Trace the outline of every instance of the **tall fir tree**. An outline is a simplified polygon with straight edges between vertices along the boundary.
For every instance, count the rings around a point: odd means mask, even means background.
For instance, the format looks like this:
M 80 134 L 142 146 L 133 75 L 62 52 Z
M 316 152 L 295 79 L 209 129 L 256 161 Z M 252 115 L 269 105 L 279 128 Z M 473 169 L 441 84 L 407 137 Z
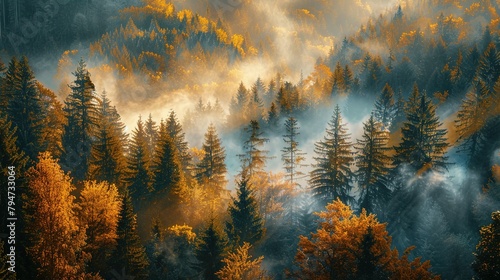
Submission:
M 402 140 L 399 146 L 395 147 L 396 154 L 394 156 L 393 164 L 397 167 L 404 165 L 409 165 L 413 171 L 421 173 L 430 170 L 442 171 L 447 165 L 445 153 L 448 146 L 446 136 L 447 130 L 439 128 L 443 126 L 435 112 L 435 107 L 429 97 L 425 93 L 421 95 L 415 85 L 414 90 L 407 105 L 407 121 L 403 123 L 403 127 L 401 128 Z
M 358 138 L 355 148 L 358 152 L 355 158 L 358 169 L 355 174 L 357 179 L 360 190 L 359 205 L 367 211 L 373 213 L 380 213 L 386 203 L 390 197 L 390 190 L 388 186 L 387 176 L 390 168 L 391 159 L 388 153 L 390 149 L 388 146 L 389 136 L 388 132 L 382 129 L 382 123 L 376 122 L 373 113 L 370 118 L 364 123 L 364 130 L 360 140 Z
M 277 107 L 274 102 L 271 102 L 270 108 L 268 112 L 267 119 L 267 126 L 271 129 L 275 129 L 277 126 L 278 128 L 279 120 L 279 113 Z
M 8 117 L 17 128 L 17 139 L 18 147 L 24 151 L 31 160 L 36 160 L 39 152 L 44 151 L 48 143 L 42 142 L 44 120 L 48 114 L 44 108 L 34 75 L 29 65 L 27 57 L 23 56 L 18 64 L 14 62 L 11 64 L 18 68 L 12 70 L 14 73 L 12 77 L 14 80 L 10 81 L 11 77 L 8 74 L 6 84 L 10 87 L 4 90 L 11 95 L 8 105 Z
M 244 154 L 238 155 L 242 164 L 242 168 L 243 172 L 248 172 L 248 175 L 251 177 L 255 174 L 263 171 L 266 163 L 268 151 L 259 149 L 270 139 L 263 137 L 263 132 L 261 132 L 259 123 L 253 119 L 248 126 L 244 128 L 244 132 L 248 135 L 246 139 L 243 146 Z
M 190 175 L 191 169 L 191 165 L 192 157 L 189 151 L 189 146 L 185 138 L 185 134 L 181 125 L 174 111 L 171 111 L 168 119 L 166 122 L 166 126 L 169 134 L 174 143 L 175 146 L 178 152 L 179 159 L 182 165 L 182 167 L 186 175 Z
M 65 102 L 64 111 L 67 121 L 64 127 L 64 131 L 62 139 L 63 152 L 61 158 L 61 164 L 64 170 L 71 171 L 71 176 L 78 181 L 84 180 L 87 176 L 89 170 L 91 149 L 97 126 L 99 113 L 98 110 L 98 100 L 95 94 L 95 87 L 90 77 L 90 73 L 87 71 L 85 61 L 81 60 L 76 70 L 73 74 L 76 80 L 70 86 L 71 92 Z
M 287 179 L 290 183 L 294 187 L 298 185 L 298 181 L 306 175 L 299 169 L 305 166 L 303 163 L 305 160 L 305 154 L 300 150 L 298 146 L 299 144 L 297 139 L 300 134 L 299 131 L 300 127 L 299 127 L 297 119 L 293 117 L 289 117 L 285 122 L 285 128 L 286 134 L 282 136 L 285 144 L 282 150 L 282 159 Z
M 146 139 L 148 150 L 150 157 L 150 167 L 153 163 L 151 162 L 154 158 L 155 154 L 156 146 L 158 139 L 159 130 L 157 123 L 152 119 L 152 115 L 150 113 L 148 118 L 145 122 L 145 126 L 144 130 L 145 130 Z
M 137 122 L 137 126 L 132 133 L 132 137 L 130 142 L 129 153 L 127 161 L 128 164 L 126 181 L 130 194 L 135 205 L 138 205 L 138 202 L 144 200 L 152 190 L 152 176 L 150 166 L 150 157 L 146 132 L 142 119 L 140 117 Z
M 242 179 L 238 182 L 237 197 L 232 199 L 233 200 L 228 209 L 230 220 L 226 222 L 225 229 L 227 235 L 230 243 L 233 247 L 241 246 L 245 242 L 253 244 L 261 239 L 264 235 L 265 231 L 262 218 L 258 212 L 258 206 L 252 189 L 246 174 L 242 174 Z
M 108 182 L 112 184 L 116 184 L 120 189 L 123 185 L 126 165 L 126 161 L 124 153 L 124 146 L 126 138 L 124 131 L 124 125 L 120 122 L 120 117 L 115 108 L 111 106 L 111 102 L 107 97 L 105 91 L 101 96 L 99 103 L 95 135 L 95 139 L 91 149 L 89 172 L 89 177 L 95 180 Z
M 122 207 L 120 212 L 120 216 L 117 227 L 117 245 L 110 259 L 110 266 L 115 272 L 120 273 L 124 272 L 127 275 L 132 275 L 136 279 L 148 279 L 148 270 L 149 262 L 137 231 L 137 226 L 136 215 L 134 212 L 131 199 L 130 194 L 126 191 L 122 198 Z
M 385 130 L 390 128 L 395 118 L 396 110 L 393 91 L 389 84 L 386 84 L 383 89 L 381 94 L 376 101 L 375 105 L 374 116 L 378 122 L 382 123 L 382 129 Z
M 331 120 L 328 125 L 324 139 L 315 144 L 315 153 L 318 155 L 314 158 L 316 162 L 313 166 L 314 168 L 310 176 L 310 182 L 313 195 L 323 203 L 325 204 L 339 197 L 345 203 L 350 203 L 354 200 L 350 193 L 352 188 L 352 182 L 353 174 L 350 167 L 354 160 L 351 151 L 352 144 L 349 141 L 349 135 L 347 132 L 346 124 L 343 122 L 339 107 L 337 104 Z
M 202 160 L 197 164 L 196 173 L 196 177 L 199 183 L 204 185 L 210 189 L 210 193 L 217 197 L 221 195 L 222 190 L 224 189 L 227 182 L 226 177 L 227 170 L 225 162 L 226 155 L 224 147 L 222 147 L 221 141 L 217 134 L 216 127 L 211 123 L 205 135 L 205 141 L 202 148 L 204 154 Z
M 161 122 L 158 142 L 155 153 L 155 157 L 153 163 L 154 192 L 157 194 L 167 195 L 171 199 L 176 201 L 182 190 L 184 183 L 184 179 L 181 162 L 178 155 L 178 151 L 168 131 L 165 123 Z
M 218 278 L 215 274 L 224 267 L 223 259 L 225 254 L 227 242 L 215 224 L 214 220 L 210 220 L 208 225 L 199 238 L 199 240 L 196 247 L 195 254 L 198 261 L 198 269 L 203 279 L 208 280 L 217 280 Z

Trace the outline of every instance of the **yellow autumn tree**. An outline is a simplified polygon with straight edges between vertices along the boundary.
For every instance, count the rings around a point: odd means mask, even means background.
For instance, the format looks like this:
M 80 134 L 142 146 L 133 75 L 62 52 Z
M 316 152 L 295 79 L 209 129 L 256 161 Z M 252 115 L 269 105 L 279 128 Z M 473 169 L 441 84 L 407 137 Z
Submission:
M 246 241 L 243 245 L 237 248 L 236 252 L 231 252 L 223 261 L 225 265 L 216 275 L 222 280 L 241 280 L 272 279 L 265 275 L 265 272 L 260 268 L 263 258 L 263 256 L 255 259 L 249 254 L 249 250 L 252 246 L 248 243 Z
M 79 206 L 79 220 L 82 228 L 86 228 L 86 243 L 82 250 L 89 254 L 91 258 L 87 265 L 92 272 L 105 272 L 107 263 L 112 252 L 116 245 L 117 233 L 117 228 L 121 206 L 121 200 L 118 193 L 117 187 L 113 184 L 109 184 L 106 182 L 85 181 L 83 190 L 81 192 Z
M 31 246 L 27 249 L 29 254 L 37 266 L 37 275 L 39 279 L 84 279 L 84 262 L 85 254 L 80 252 L 85 242 L 85 233 L 78 225 L 75 211 L 74 196 L 70 195 L 74 189 L 69 176 L 62 171 L 58 163 L 47 151 L 39 155 L 37 164 L 28 170 L 26 175 L 28 180 L 27 191 L 23 196 L 26 227 L 26 231 L 30 238 Z
M 322 221 L 317 232 L 312 234 L 310 239 L 304 236 L 300 236 L 299 248 L 295 258 L 296 263 L 299 269 L 289 275 L 297 279 L 313 279 L 317 280 L 330 279 L 440 279 L 429 271 L 430 267 L 429 261 L 421 262 L 419 257 L 410 261 L 408 255 L 413 248 L 408 248 L 400 259 L 397 249 L 391 249 L 392 239 L 386 230 L 386 225 L 378 222 L 374 214 L 368 215 L 364 209 L 358 217 L 347 205 L 345 205 L 338 199 L 326 206 L 326 210 L 317 214 Z

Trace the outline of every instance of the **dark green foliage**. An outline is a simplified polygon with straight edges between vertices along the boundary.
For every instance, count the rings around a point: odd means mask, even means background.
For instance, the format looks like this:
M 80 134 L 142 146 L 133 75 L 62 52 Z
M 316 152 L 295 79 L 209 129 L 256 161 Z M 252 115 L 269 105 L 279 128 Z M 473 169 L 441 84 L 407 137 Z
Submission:
M 361 252 L 357 259 L 357 272 L 356 279 L 368 280 L 383 279 L 387 279 L 389 275 L 388 271 L 385 270 L 383 265 L 380 264 L 380 258 L 383 256 L 374 254 L 372 249 L 375 244 L 375 237 L 373 233 L 373 229 L 370 227 L 368 227 L 367 231 L 364 235 L 360 245 Z
M 143 121 L 140 117 L 137 122 L 137 126 L 132 133 L 132 137 L 129 144 L 128 167 L 128 171 L 126 180 L 133 202 L 136 203 L 145 199 L 152 189 L 152 175 L 150 169 L 150 163 L 151 161 L 148 146 L 147 138 Z
M 111 107 L 111 103 L 104 92 L 101 97 L 98 109 L 97 124 L 95 135 L 95 139 L 91 149 L 90 165 L 89 170 L 89 177 L 99 181 L 105 181 L 118 186 L 122 186 L 124 177 L 124 170 L 126 165 L 124 153 L 124 148 L 127 138 L 124 132 L 124 125 L 121 121 L 119 115 L 114 107 Z
M 114 272 L 121 273 L 123 271 L 128 275 L 132 276 L 136 279 L 148 279 L 148 270 L 149 262 L 137 231 L 137 226 L 136 215 L 134 212 L 130 195 L 127 191 L 124 193 L 122 201 L 122 208 L 120 212 L 120 218 L 118 223 L 117 232 L 118 236 L 116 248 L 110 259 L 110 266 L 113 268 Z
M 155 194 L 160 194 L 167 195 L 172 199 L 178 195 L 182 186 L 183 181 L 182 166 L 178 155 L 178 151 L 173 140 L 170 136 L 165 124 L 162 122 L 160 129 L 158 142 L 156 147 L 155 156 L 153 161 L 154 189 Z
M 445 136 L 447 131 L 440 128 L 442 124 L 436 115 L 435 108 L 431 101 L 426 94 L 420 94 L 415 86 L 414 90 L 407 107 L 407 121 L 403 123 L 401 130 L 402 134 L 402 141 L 399 146 L 395 147 L 396 153 L 394 157 L 394 166 L 408 165 L 413 172 L 425 172 L 431 170 L 443 171 L 447 165 L 445 153 L 448 146 Z
M 229 207 L 228 211 L 231 219 L 226 223 L 225 230 L 229 239 L 229 243 L 234 247 L 242 246 L 245 241 L 251 244 L 254 244 L 262 238 L 265 230 L 263 224 L 263 220 L 258 212 L 258 208 L 253 191 L 251 189 L 248 179 L 244 173 L 238 184 L 237 197 L 233 199 L 232 203 Z
M 85 179 L 89 171 L 91 148 L 93 144 L 98 122 L 99 111 L 98 110 L 98 100 L 95 94 L 95 88 L 84 61 L 80 60 L 79 64 L 76 70 L 73 74 L 76 80 L 70 85 L 71 91 L 65 102 L 64 111 L 67 121 L 64 127 L 64 131 L 62 139 L 63 152 L 61 158 L 61 165 L 65 171 L 71 171 L 71 176 L 78 181 Z
M 25 152 L 32 161 L 36 160 L 38 153 L 44 150 L 47 144 L 42 141 L 42 136 L 43 122 L 47 114 L 43 106 L 40 93 L 37 87 L 34 75 L 28 63 L 28 60 L 24 55 L 19 63 L 13 60 L 9 66 L 5 82 L 6 86 L 5 90 L 8 96 L 8 113 L 9 119 L 17 129 L 17 143 L 19 148 Z
M 199 238 L 198 243 L 196 247 L 195 254 L 198 261 L 198 268 L 200 273 L 205 280 L 216 280 L 219 278 L 214 274 L 219 271 L 225 265 L 222 261 L 224 257 L 226 245 L 226 241 L 219 230 L 215 225 L 213 220 L 211 220 L 208 225 Z
M 183 169 L 186 175 L 190 174 L 191 164 L 192 157 L 189 151 L 189 147 L 187 142 L 185 139 L 185 134 L 181 125 L 174 111 L 171 111 L 168 119 L 166 122 L 166 127 L 170 137 L 172 139 L 177 150 L 177 153 Z
M 352 186 L 352 179 L 353 175 L 350 167 L 354 160 L 351 151 L 351 145 L 347 131 L 346 126 L 343 122 L 341 115 L 339 106 L 337 105 L 331 120 L 328 125 L 324 139 L 315 144 L 315 153 L 318 155 L 313 159 L 317 162 L 313 165 L 314 169 L 311 173 L 311 177 L 310 182 L 313 195 L 325 204 L 330 202 L 339 197 L 344 203 L 350 203 L 353 199 L 350 193 Z
M 360 208 L 363 208 L 372 213 L 379 213 L 384 207 L 390 196 L 390 190 L 388 186 L 388 176 L 390 168 L 390 158 L 388 154 L 390 148 L 387 145 L 389 138 L 388 132 L 382 129 L 382 124 L 375 121 L 373 114 L 368 121 L 364 123 L 364 131 L 361 139 L 358 139 L 355 148 L 358 152 L 355 158 L 357 167 L 356 176 L 360 190 L 360 195 L 359 200 Z
M 211 123 L 205 135 L 205 141 L 202 148 L 204 155 L 200 162 L 197 164 L 196 173 L 196 178 L 200 184 L 206 184 L 206 187 L 211 188 L 218 197 L 224 188 L 227 182 L 225 178 L 227 171 L 225 161 L 226 156 L 225 154 L 225 150 L 222 146 L 221 141 L 217 134 L 215 126 Z
M 387 83 L 383 89 L 381 94 L 376 101 L 375 104 L 374 116 L 376 120 L 382 124 L 382 131 L 390 128 L 395 118 L 397 108 L 395 103 L 393 90 Z

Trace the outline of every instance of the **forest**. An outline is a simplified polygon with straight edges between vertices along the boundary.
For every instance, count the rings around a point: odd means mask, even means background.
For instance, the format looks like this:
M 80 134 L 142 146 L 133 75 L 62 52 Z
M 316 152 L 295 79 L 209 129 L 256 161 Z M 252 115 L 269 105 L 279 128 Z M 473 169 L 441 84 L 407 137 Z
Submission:
M 500 279 L 500 3 L 489 0 L 326 1 L 205 0 L 37 1 L 0 1 L 0 227 L 0 279 L 454 279 Z

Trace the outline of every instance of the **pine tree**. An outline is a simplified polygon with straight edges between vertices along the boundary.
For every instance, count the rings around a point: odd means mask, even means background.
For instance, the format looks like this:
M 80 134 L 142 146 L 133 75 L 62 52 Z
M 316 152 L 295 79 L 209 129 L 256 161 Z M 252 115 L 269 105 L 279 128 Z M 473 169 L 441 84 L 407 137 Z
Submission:
M 253 244 L 262 238 L 265 230 L 263 224 L 263 220 L 259 214 L 257 209 L 258 207 L 246 174 L 244 174 L 238 183 L 237 198 L 234 198 L 231 205 L 229 206 L 228 210 L 230 217 L 230 221 L 226 222 L 225 230 L 229 239 L 229 241 L 234 247 L 243 245 L 246 242 Z
M 414 89 L 407 106 L 407 120 L 401 129 L 402 135 L 402 140 L 399 146 L 395 147 L 396 152 L 393 163 L 397 167 L 407 163 L 415 172 L 421 173 L 430 170 L 434 170 L 439 171 L 445 169 L 447 164 L 445 154 L 448 145 L 445 137 L 447 130 L 439 128 L 442 124 L 435 112 L 435 107 L 425 93 L 423 94 L 418 93 L 418 89 Z
M 351 183 L 353 174 L 349 168 L 353 162 L 353 157 L 351 153 L 351 143 L 348 142 L 349 134 L 347 133 L 346 124 L 343 123 L 339 107 L 337 104 L 331 120 L 328 125 L 324 139 L 315 144 L 315 152 L 318 156 L 314 158 L 317 163 L 313 165 L 314 169 L 311 173 L 310 183 L 312 188 L 313 195 L 324 203 L 329 202 L 334 199 L 339 198 L 346 203 L 352 202 L 352 198 L 350 194 L 352 187 Z
M 12 87 L 5 89 L 11 94 L 11 98 L 8 104 L 8 113 L 9 119 L 17 129 L 17 137 L 18 147 L 25 152 L 28 157 L 32 160 L 36 160 L 38 153 L 42 151 L 46 148 L 46 144 L 42 140 L 42 133 L 44 121 L 47 115 L 42 103 L 40 93 L 38 90 L 36 80 L 26 57 L 22 57 L 21 61 L 17 64 L 13 61 L 13 65 L 17 66 L 18 70 L 15 70 L 14 81 L 6 81 L 7 85 Z M 10 79 L 9 75 L 6 79 Z
M 223 261 L 225 264 L 223 268 L 216 273 L 218 279 L 225 280 L 231 280 L 235 279 L 242 280 L 251 280 L 255 279 L 264 280 L 270 280 L 271 278 L 267 277 L 265 271 L 261 270 L 261 265 L 264 258 L 263 256 L 253 259 L 249 252 L 251 246 L 249 243 L 245 243 L 238 247 L 235 252 L 230 252 L 226 258 Z
M 347 64 L 346 64 L 343 71 L 343 80 L 346 94 L 349 94 L 353 88 L 354 86 L 354 75 L 352 71 Z
M 391 126 L 390 131 L 390 132 L 394 132 L 405 119 L 405 105 L 406 107 L 405 101 L 402 94 L 402 90 L 400 88 L 396 94 L 396 99 L 395 106 L 394 119 Z
M 472 266 L 476 274 L 475 279 L 496 279 L 500 277 L 500 260 L 498 257 L 500 254 L 500 211 L 491 213 L 493 222 L 490 224 L 482 227 L 480 231 L 481 239 L 476 247 L 476 251 L 474 254 L 476 258 Z
M 261 121 L 263 117 L 263 109 L 264 103 L 262 99 L 261 98 L 261 93 L 259 93 L 263 90 L 258 88 L 264 85 L 261 85 L 256 84 L 252 87 L 251 92 L 251 97 L 247 105 L 247 116 L 252 119 L 256 120 Z
M 82 250 L 86 253 L 90 254 L 91 260 L 87 262 L 88 271 L 102 274 L 108 271 L 107 263 L 116 245 L 118 220 L 121 207 L 121 201 L 118 194 L 118 190 L 115 185 L 111 185 L 106 182 L 85 181 L 83 190 L 81 192 L 80 196 L 78 216 L 81 227 L 86 229 L 86 240 Z
M 148 279 L 148 271 L 149 261 L 146 256 L 144 247 L 141 243 L 140 238 L 137 232 L 137 226 L 136 215 L 134 212 L 131 199 L 130 194 L 126 191 L 122 199 L 122 207 L 120 212 L 120 216 L 117 227 L 117 245 L 110 259 L 110 265 L 114 270 L 114 271 L 119 273 L 123 271 L 127 275 L 132 275 L 136 279 Z
M 204 155 L 200 162 L 197 164 L 196 173 L 196 178 L 200 184 L 205 184 L 217 198 L 219 197 L 227 182 L 225 176 L 227 172 L 225 161 L 225 151 L 217 134 L 216 127 L 211 123 L 205 135 L 205 142 L 202 148 Z
M 263 146 L 270 139 L 262 137 L 263 133 L 260 130 L 260 126 L 258 122 L 253 119 L 248 126 L 244 128 L 244 130 L 248 137 L 244 144 L 243 148 L 245 153 L 238 155 L 242 164 L 242 168 L 243 172 L 248 172 L 248 175 L 251 177 L 255 174 L 263 171 L 266 163 L 268 150 L 260 150 L 259 148 Z
M 108 182 L 122 187 L 126 164 L 124 153 L 124 126 L 115 108 L 110 106 L 111 104 L 104 91 L 101 97 L 100 103 L 98 109 L 97 127 L 95 134 L 95 139 L 91 149 L 91 153 L 89 171 L 89 177 L 95 180 Z
M 282 150 L 282 159 L 287 178 L 292 186 L 299 185 L 296 180 L 303 178 L 305 174 L 300 171 L 300 168 L 306 166 L 301 162 L 305 161 L 305 154 L 298 148 L 299 142 L 298 144 L 297 138 L 300 133 L 298 132 L 299 128 L 297 120 L 293 117 L 289 117 L 285 123 L 286 134 L 282 136 L 284 137 L 283 140 L 285 142 L 285 146 Z
M 130 149 L 128 159 L 128 172 L 126 180 L 130 194 L 135 205 L 146 197 L 152 190 L 152 176 L 150 168 L 150 163 L 151 161 L 148 146 L 147 137 L 143 121 L 140 117 L 137 122 L 137 126 L 132 133 L 132 138 L 130 142 Z
M 219 278 L 215 275 L 224 265 L 222 261 L 225 253 L 226 241 L 223 237 L 221 233 L 217 228 L 213 220 L 211 220 L 206 228 L 201 235 L 198 242 L 195 253 L 197 259 L 199 263 L 198 265 L 200 273 L 205 280 L 216 280 Z
M 175 146 L 178 152 L 179 159 L 182 165 L 182 167 L 186 175 L 190 175 L 192 157 L 189 151 L 189 147 L 187 142 L 185 139 L 185 134 L 181 125 L 174 111 L 171 111 L 168 119 L 166 122 L 166 126 L 169 134 L 174 143 Z
M 388 155 L 389 147 L 387 146 L 389 139 L 388 131 L 383 131 L 381 123 L 376 122 L 372 114 L 370 119 L 364 123 L 364 131 L 361 139 L 358 139 L 355 148 L 358 152 L 355 158 L 357 167 L 356 176 L 361 193 L 360 194 L 359 203 L 360 207 L 371 213 L 376 212 L 381 210 L 389 198 L 390 193 L 386 176 L 389 174 L 390 158 Z
M 162 194 L 166 195 L 171 199 L 173 199 L 181 193 L 184 182 L 184 179 L 182 170 L 182 166 L 178 155 L 178 151 L 167 129 L 166 124 L 162 122 L 160 128 L 159 137 L 155 153 L 155 157 L 153 163 L 154 192 L 157 194 Z
M 19 149 L 17 145 L 17 139 L 16 132 L 17 128 L 13 126 L 12 122 L 8 120 L 7 116 L 2 114 L 0 111 L 0 137 L 3 141 L 0 141 L 0 168 L 1 172 L 4 172 L 8 166 L 15 166 L 18 172 L 23 172 L 28 162 L 28 159 L 24 153 L 24 152 Z M 4 183 L 4 180 L 7 179 L 4 175 L 1 182 Z M 4 187 L 8 183 L 5 181 Z
M 150 158 L 150 166 L 152 165 L 152 161 L 155 155 L 155 152 L 158 139 L 158 127 L 156 123 L 152 118 L 152 114 L 149 114 L 149 116 L 145 123 L 145 132 L 148 151 Z
M 94 92 L 95 88 L 91 80 L 90 75 L 83 60 L 81 60 L 76 70 L 73 74 L 76 80 L 70 86 L 71 92 L 65 102 L 64 111 L 67 121 L 65 125 L 62 140 L 63 151 L 61 159 L 61 164 L 64 170 L 71 171 L 71 176 L 78 181 L 85 179 L 88 174 L 90 161 L 90 153 L 98 121 L 98 101 Z
M 494 86 L 497 81 L 500 74 L 500 52 L 498 52 L 494 43 L 490 43 L 485 51 L 481 57 L 477 70 L 477 74 L 476 78 L 477 82 L 482 82 L 491 94 L 494 92 Z
M 37 265 L 38 279 L 76 279 L 83 276 L 84 267 L 81 255 L 81 249 L 84 244 L 85 233 L 81 231 L 77 223 L 78 219 L 75 213 L 74 196 L 70 195 L 74 189 L 70 177 L 61 170 L 56 160 L 54 160 L 48 152 L 40 154 L 37 164 L 27 172 L 28 186 L 27 193 L 23 195 L 26 224 L 26 230 L 30 237 L 31 246 L 27 250 Z
M 59 158 L 61 154 L 62 149 L 62 145 L 61 141 L 65 119 L 63 110 L 62 105 L 58 100 L 57 95 L 49 89 L 43 86 L 41 83 L 37 82 L 36 85 L 39 92 L 40 92 L 43 111 L 47 114 L 43 122 L 42 131 L 42 141 L 46 146 L 46 151 L 49 151 L 54 157 Z
M 331 93 L 330 91 L 331 96 L 335 96 L 344 92 L 345 88 L 344 77 L 344 73 L 342 67 L 338 61 L 337 64 L 332 75 L 330 79 L 331 89 Z
M 378 122 L 382 123 L 382 131 L 390 128 L 395 118 L 396 110 L 393 91 L 389 84 L 386 84 L 383 89 L 381 94 L 376 101 L 375 105 L 374 116 Z

